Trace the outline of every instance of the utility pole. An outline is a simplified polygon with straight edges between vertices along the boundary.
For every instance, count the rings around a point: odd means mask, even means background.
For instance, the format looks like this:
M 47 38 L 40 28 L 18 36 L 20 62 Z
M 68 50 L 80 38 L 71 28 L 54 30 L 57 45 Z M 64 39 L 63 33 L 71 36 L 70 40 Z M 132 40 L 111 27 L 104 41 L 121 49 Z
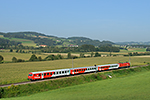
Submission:
M 131 67 L 131 62 L 130 59 L 131 61 L 130 55 L 128 49 L 127 49 L 129 57 L 129 62 Z
M 72 69 L 73 67 L 73 57 L 72 59 Z

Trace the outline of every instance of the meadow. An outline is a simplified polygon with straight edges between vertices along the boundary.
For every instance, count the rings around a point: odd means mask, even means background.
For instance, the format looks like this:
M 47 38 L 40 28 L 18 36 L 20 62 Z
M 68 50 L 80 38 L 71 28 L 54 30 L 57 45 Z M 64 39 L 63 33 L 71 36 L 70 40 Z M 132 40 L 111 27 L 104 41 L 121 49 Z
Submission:
M 76 85 L 62 88 L 39 93 L 21 97 L 6 98 L 2 98 L 2 100 L 42 100 L 82 100 L 122 100 L 149 100 L 150 96 L 149 94 L 150 92 L 150 87 L 149 83 L 150 77 L 147 77 L 150 75 L 150 71 L 145 71 L 137 72 L 136 70 L 136 73 L 129 74 L 125 76 L 119 77 L 114 77 L 111 79 L 106 79 L 108 80 L 89 82 L 90 83 Z M 128 69 L 127 73 L 129 71 Z
M 21 42 L 23 44 L 21 45 L 27 46 L 31 46 L 35 47 L 36 45 L 34 42 L 34 41 L 26 39 L 15 38 L 11 38 L 3 37 L 1 34 L 0 38 L 7 39 L 11 41 Z
M 0 84 L 6 84 L 19 82 L 28 81 L 27 78 L 29 72 L 41 71 L 48 70 L 60 69 L 67 68 L 72 68 L 72 59 L 61 59 L 63 60 L 46 61 L 29 62 L 11 63 L 6 63 L 0 64 L 0 73 L 1 71 L 0 78 Z M 77 67 L 92 66 L 96 64 L 97 65 L 107 64 L 111 64 L 120 62 L 124 62 L 129 61 L 129 57 L 117 56 L 113 57 L 100 57 L 84 58 L 74 59 L 73 62 L 73 66 L 74 68 Z M 150 63 L 150 57 L 144 57 L 146 56 L 141 57 L 135 56 L 136 57 L 131 57 L 131 65 L 143 65 L 149 63 Z

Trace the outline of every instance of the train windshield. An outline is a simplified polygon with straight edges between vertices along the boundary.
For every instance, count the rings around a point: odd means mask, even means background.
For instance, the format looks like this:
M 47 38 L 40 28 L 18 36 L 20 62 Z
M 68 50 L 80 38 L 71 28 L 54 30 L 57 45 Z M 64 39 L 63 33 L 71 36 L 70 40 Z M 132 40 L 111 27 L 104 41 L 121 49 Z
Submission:
M 30 76 L 32 76 L 32 74 L 27 75 Z

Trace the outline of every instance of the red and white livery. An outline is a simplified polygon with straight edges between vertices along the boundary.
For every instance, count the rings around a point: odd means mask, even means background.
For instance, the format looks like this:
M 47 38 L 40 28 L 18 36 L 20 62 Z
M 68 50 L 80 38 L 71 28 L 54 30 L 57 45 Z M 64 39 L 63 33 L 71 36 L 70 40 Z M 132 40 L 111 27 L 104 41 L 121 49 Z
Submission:
M 109 70 L 122 68 L 126 68 L 130 67 L 130 63 L 126 62 L 127 63 L 123 63 L 111 64 L 101 65 L 85 67 L 80 67 L 68 69 L 63 69 L 53 70 L 45 71 L 31 72 L 29 73 L 28 78 L 30 80 L 34 80 L 43 79 L 56 77 L 63 76 L 73 75 L 87 73 L 91 72 L 104 71 Z

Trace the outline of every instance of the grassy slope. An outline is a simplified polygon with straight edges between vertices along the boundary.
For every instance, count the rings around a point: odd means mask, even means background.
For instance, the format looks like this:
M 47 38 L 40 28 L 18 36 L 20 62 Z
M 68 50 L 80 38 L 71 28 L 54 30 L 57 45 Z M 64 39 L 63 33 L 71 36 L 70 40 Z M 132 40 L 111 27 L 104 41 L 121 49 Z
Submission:
M 89 83 L 80 85 L 72 86 L 55 90 L 44 92 L 36 94 L 29 96 L 13 98 L 9 98 L 9 100 L 11 99 L 14 100 L 101 100 L 99 99 L 106 100 L 134 100 L 149 100 L 150 96 L 150 87 L 149 83 L 150 77 L 147 77 L 150 75 L 150 71 L 146 72 L 143 72 L 137 73 L 131 76 L 131 75 L 125 77 L 117 78 L 106 80 Z M 7 100 L 6 98 L 5 100 Z
M 13 41 L 20 42 L 25 46 L 34 46 L 35 48 L 36 44 L 34 42 L 34 41 L 26 39 L 14 38 L 9 38 L 3 37 L 1 36 L 0 38 L 9 39 L 7 40 Z
M 12 83 L 24 81 L 27 81 L 27 76 L 29 72 L 36 71 L 48 70 L 59 69 L 68 68 L 72 68 L 72 59 L 62 59 L 64 60 L 47 61 L 36 62 L 32 62 L 14 63 L 8 63 L 0 64 L 0 73 L 1 71 L 0 78 L 0 84 Z M 106 64 L 118 63 L 120 61 L 128 61 L 129 58 L 127 57 L 96 57 L 94 58 L 90 58 L 74 59 L 74 67 L 80 67 L 89 66 L 93 66 L 95 64 L 99 65 Z M 142 62 L 150 63 L 149 58 L 150 57 L 131 57 L 131 61 L 133 65 L 139 65 L 146 64 Z

